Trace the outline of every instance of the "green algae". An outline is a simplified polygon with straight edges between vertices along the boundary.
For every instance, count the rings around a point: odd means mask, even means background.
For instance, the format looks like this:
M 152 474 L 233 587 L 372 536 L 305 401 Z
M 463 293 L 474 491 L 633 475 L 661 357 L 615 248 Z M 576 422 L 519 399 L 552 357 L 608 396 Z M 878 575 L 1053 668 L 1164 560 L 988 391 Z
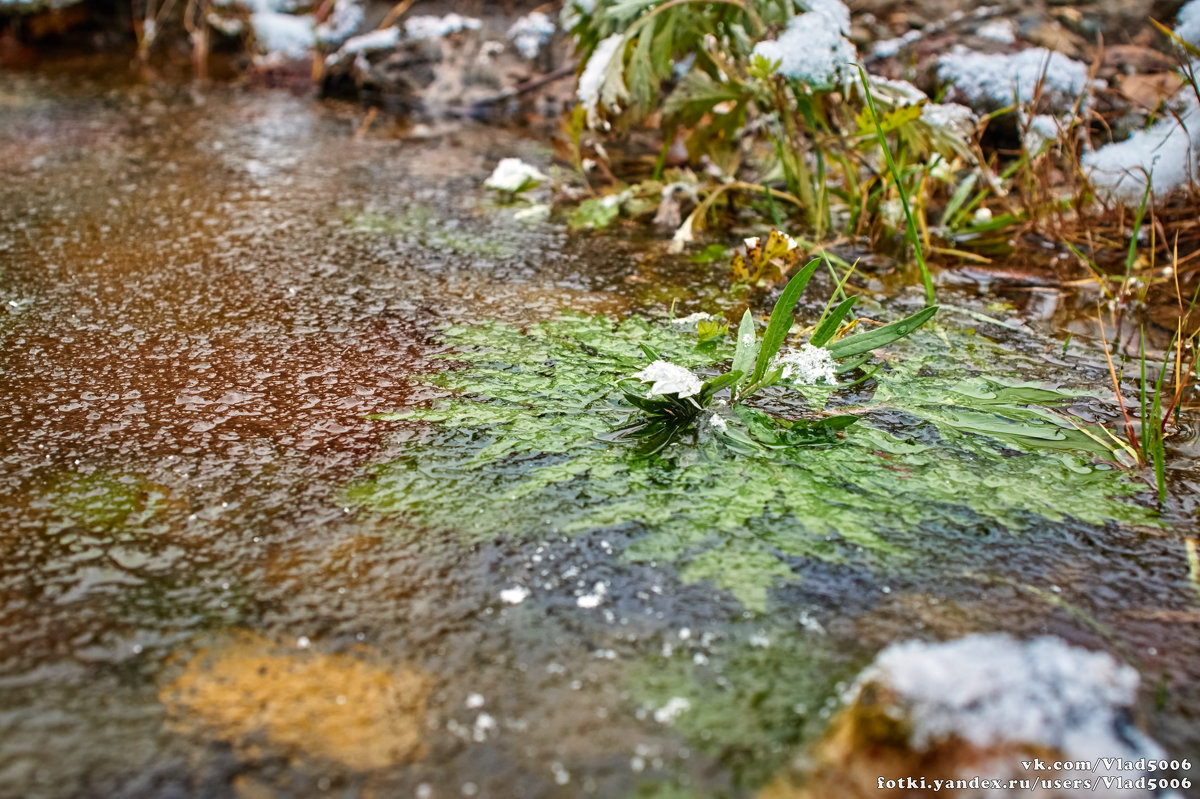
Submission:
M 603 317 L 568 316 L 521 329 L 499 324 L 449 328 L 442 333 L 448 357 L 461 363 L 431 381 L 451 395 L 431 407 L 378 417 L 404 421 L 406 456 L 372 468 L 369 477 L 349 487 L 346 497 L 358 506 L 481 541 L 503 535 L 546 536 L 605 529 L 622 530 L 633 539 L 623 555 L 632 561 L 675 565 L 685 581 L 710 580 L 754 610 L 766 609 L 772 585 L 795 580 L 794 566 L 807 559 L 878 566 L 911 558 L 914 535 L 943 536 L 940 546 L 955 547 L 954 531 L 982 524 L 1017 534 L 1068 518 L 1095 525 L 1155 523 L 1154 513 L 1128 499 L 1140 486 L 1098 459 L 1106 451 L 1060 408 L 1078 393 L 1031 385 L 1020 374 L 1029 364 L 985 337 L 950 328 L 919 331 L 871 379 L 874 395 L 853 409 L 863 419 L 820 447 L 780 434 L 789 419 L 815 419 L 838 399 L 836 390 L 798 391 L 777 387 L 764 393 L 775 414 L 745 407 L 724 417 L 748 444 L 734 446 L 703 424 L 658 456 L 640 458 L 633 448 L 600 440 L 629 417 L 618 384 L 645 365 L 644 344 L 683 366 L 711 375 L 734 354 L 727 341 L 698 344 L 695 334 L 669 330 L 634 316 L 618 324 Z
M 58 473 L 50 478 L 44 495 L 58 516 L 68 523 L 94 531 L 108 531 L 145 524 L 166 508 L 167 490 L 151 484 L 139 477 L 115 474 L 102 469 L 88 474 L 69 472 Z

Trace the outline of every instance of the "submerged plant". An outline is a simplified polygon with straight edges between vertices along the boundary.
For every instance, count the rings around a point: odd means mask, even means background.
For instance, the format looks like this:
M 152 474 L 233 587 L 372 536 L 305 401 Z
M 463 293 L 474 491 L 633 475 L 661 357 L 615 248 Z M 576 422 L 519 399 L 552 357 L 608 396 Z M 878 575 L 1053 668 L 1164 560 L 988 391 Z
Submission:
M 821 321 L 808 342 L 799 349 L 779 355 L 792 326 L 794 309 L 821 260 L 815 258 L 791 278 L 776 303 L 761 342 L 757 337 L 753 316 L 749 309 L 743 314 L 729 371 L 704 381 L 683 367 L 666 361 L 648 344 L 641 347 L 653 363 L 633 377 L 652 384 L 647 396 L 626 387 L 624 397 L 643 415 L 618 430 L 616 438 L 627 436 L 637 440 L 644 454 L 658 453 L 694 426 L 723 391 L 729 391 L 727 406 L 742 405 L 762 390 L 786 380 L 801 384 L 835 384 L 837 371 L 848 371 L 861 365 L 869 352 L 909 335 L 936 314 L 937 306 L 930 306 L 900 321 L 830 344 L 854 303 L 853 297 L 842 302 Z M 707 418 L 718 434 L 743 447 L 777 444 L 781 433 L 791 446 L 828 444 L 839 431 L 858 421 L 856 416 L 842 414 L 814 420 L 793 420 L 770 432 L 771 441 L 748 437 L 737 425 L 730 427 L 730 417 L 710 412 Z M 756 253 L 764 261 L 785 237 L 773 230 L 766 245 Z M 856 356 L 865 356 L 840 367 L 835 362 Z
M 770 390 L 723 407 L 716 397 L 686 429 L 686 437 L 650 456 L 608 440 L 632 406 L 624 394 L 632 375 L 653 366 L 643 347 L 696 376 L 701 391 L 689 380 L 678 384 L 688 408 L 718 372 L 753 375 L 761 350 L 749 356 L 727 337 L 701 342 L 696 332 L 658 324 L 636 315 L 622 321 L 570 315 L 521 328 L 495 323 L 447 328 L 438 335 L 446 348 L 438 357 L 455 363 L 430 380 L 446 394 L 431 406 L 375 417 L 396 424 L 400 456 L 375 466 L 345 491 L 348 503 L 392 518 L 398 535 L 444 534 L 472 543 L 508 536 L 530 539 L 601 533 L 626 559 L 676 570 L 685 582 L 709 580 L 755 610 L 765 609 L 773 586 L 797 580 L 803 563 L 821 561 L 873 568 L 920 559 L 937 569 L 956 557 L 976 564 L 1002 532 L 1036 532 L 1069 518 L 1083 524 L 1154 523 L 1154 512 L 1125 498 L 1140 486 L 1106 463 L 1112 455 L 1078 428 L 1103 436 L 1061 407 L 1080 394 L 1028 381 L 1036 360 L 954 325 L 925 326 L 894 342 L 889 358 L 856 387 L 852 408 L 834 387 L 793 383 L 789 391 Z M 869 352 L 895 333 L 883 327 L 824 343 L 837 359 Z M 846 428 L 812 426 L 823 417 L 858 419 Z M 660 368 L 645 376 L 680 379 Z

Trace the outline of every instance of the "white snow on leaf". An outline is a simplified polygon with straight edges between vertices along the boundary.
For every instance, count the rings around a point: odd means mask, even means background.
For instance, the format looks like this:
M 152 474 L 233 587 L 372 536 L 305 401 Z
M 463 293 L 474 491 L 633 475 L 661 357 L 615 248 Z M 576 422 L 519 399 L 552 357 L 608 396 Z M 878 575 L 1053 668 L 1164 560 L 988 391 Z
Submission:
M 500 161 L 491 175 L 484 183 L 485 187 L 503 191 L 518 192 L 532 187 L 548 179 L 547 175 L 518 158 L 505 158 Z
M 689 370 L 683 367 L 664 360 L 657 360 L 633 376 L 641 381 L 652 383 L 649 394 L 654 395 L 676 394 L 680 398 L 692 396 L 699 393 L 702 388 L 702 381 Z
M 836 365 L 828 349 L 806 343 L 798 350 L 793 350 L 777 356 L 774 362 L 775 367 L 782 367 L 782 377 L 803 384 L 810 385 L 819 383 L 836 384 Z
M 625 35 L 617 33 L 603 40 L 595 47 L 579 79 L 577 89 L 577 97 L 587 113 L 589 127 L 597 127 L 600 122 L 599 112 L 601 107 L 602 91 L 606 72 L 614 57 L 620 57 Z

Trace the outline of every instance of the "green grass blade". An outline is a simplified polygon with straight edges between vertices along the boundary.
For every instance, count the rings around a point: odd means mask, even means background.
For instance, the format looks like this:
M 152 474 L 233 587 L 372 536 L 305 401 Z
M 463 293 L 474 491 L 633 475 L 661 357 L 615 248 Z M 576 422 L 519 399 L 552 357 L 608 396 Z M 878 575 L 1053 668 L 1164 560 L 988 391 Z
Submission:
M 836 334 L 839 326 L 856 301 L 857 297 L 850 297 L 839 304 L 819 326 L 810 338 L 810 342 L 813 346 L 822 347 Z
M 938 310 L 937 306 L 929 306 L 913 315 L 876 329 L 840 340 L 828 348 L 833 358 L 838 359 L 864 354 L 908 335 L 932 318 Z
M 773 310 L 762 342 L 760 346 L 756 363 L 750 380 L 751 384 L 757 383 L 764 375 L 772 359 L 779 351 L 794 321 L 793 314 L 794 309 L 809 281 L 820 263 L 820 259 L 813 259 L 789 281 Z

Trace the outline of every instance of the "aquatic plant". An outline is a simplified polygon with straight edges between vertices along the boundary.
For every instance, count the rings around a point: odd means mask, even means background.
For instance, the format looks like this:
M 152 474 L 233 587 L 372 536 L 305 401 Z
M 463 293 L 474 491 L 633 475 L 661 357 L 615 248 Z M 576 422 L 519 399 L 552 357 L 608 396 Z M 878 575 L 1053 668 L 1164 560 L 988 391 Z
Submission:
M 727 372 L 703 382 L 685 368 L 665 360 L 650 345 L 642 345 L 644 353 L 654 361 L 634 377 L 653 384 L 647 396 L 628 388 L 624 390 L 625 399 L 643 414 L 618 430 L 617 438 L 628 436 L 637 440 L 643 453 L 658 453 L 697 424 L 703 412 L 711 406 L 722 391 L 729 390 L 728 406 L 736 407 L 784 379 L 803 384 L 835 383 L 835 361 L 869 353 L 911 333 L 935 315 L 937 308 L 933 305 L 895 323 L 827 345 L 839 334 L 839 327 L 855 302 L 851 297 L 839 304 L 822 320 L 805 346 L 780 356 L 780 351 L 794 322 L 794 309 L 821 260 L 814 259 L 791 278 L 776 303 L 761 342 L 757 339 L 753 315 L 747 309 L 741 320 L 731 367 Z M 836 433 L 858 420 L 855 416 L 845 414 L 814 420 L 793 420 L 769 432 L 769 445 L 777 444 L 781 435 L 793 446 L 828 444 Z M 706 418 L 717 433 L 742 446 L 756 445 L 730 425 L 725 416 L 713 413 Z M 767 260 L 772 250 L 790 247 L 784 236 L 774 230 L 758 254 L 758 260 Z M 864 357 L 845 366 L 845 370 L 854 369 L 865 361 Z
M 622 321 L 569 315 L 520 328 L 497 323 L 448 327 L 440 333 L 449 367 L 430 381 L 447 395 L 430 406 L 374 417 L 398 424 L 399 458 L 375 466 L 345 491 L 348 503 L 395 519 L 397 534 L 424 535 L 432 528 L 474 542 L 502 536 L 554 537 L 606 530 L 626 559 L 675 567 L 685 581 L 707 580 L 734 593 L 749 609 L 765 610 L 772 585 L 798 579 L 795 569 L 812 560 L 877 567 L 926 555 L 941 562 L 958 547 L 974 552 L 979 528 L 1022 532 L 1070 517 L 1084 523 L 1153 523 L 1155 513 L 1124 498 L 1140 486 L 1104 463 L 1113 456 L 1096 441 L 1105 435 L 1060 407 L 1080 394 L 1051 386 L 1028 384 L 1028 357 L 959 326 L 924 327 L 892 344 L 895 355 L 856 387 L 853 407 L 830 386 L 766 387 L 734 405 L 717 408 L 725 429 L 703 417 L 652 456 L 605 439 L 633 412 L 622 386 L 652 363 L 642 347 L 710 382 L 718 372 L 753 374 L 758 362 L 742 349 L 740 369 L 730 368 L 739 348 L 725 336 L 701 342 L 696 332 L 663 326 L 634 315 Z M 830 347 L 836 356 L 869 344 L 879 329 L 837 340 Z M 813 429 L 815 421 L 852 414 L 859 422 L 844 428 Z

